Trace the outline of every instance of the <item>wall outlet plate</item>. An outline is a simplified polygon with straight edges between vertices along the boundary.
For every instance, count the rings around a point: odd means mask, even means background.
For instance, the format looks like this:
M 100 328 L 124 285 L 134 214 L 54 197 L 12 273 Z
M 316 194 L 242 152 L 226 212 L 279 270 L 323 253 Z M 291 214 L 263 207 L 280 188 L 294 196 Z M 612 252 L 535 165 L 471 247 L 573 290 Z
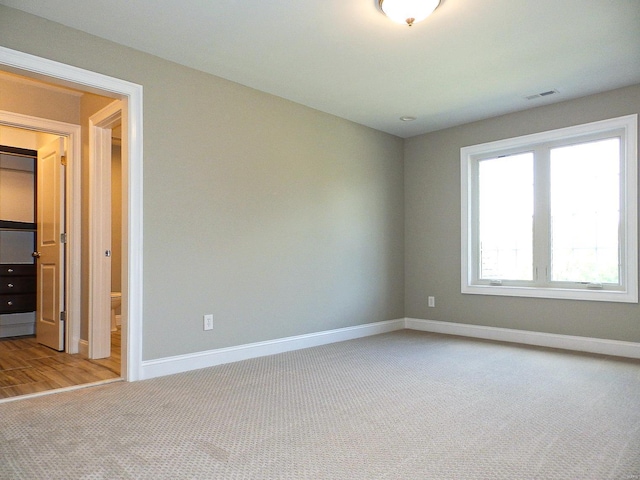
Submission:
M 204 331 L 213 329 L 213 314 L 207 314 L 203 316 Z
M 432 307 L 431 308 L 435 307 L 435 297 L 433 296 L 429 296 L 428 299 L 428 307 Z

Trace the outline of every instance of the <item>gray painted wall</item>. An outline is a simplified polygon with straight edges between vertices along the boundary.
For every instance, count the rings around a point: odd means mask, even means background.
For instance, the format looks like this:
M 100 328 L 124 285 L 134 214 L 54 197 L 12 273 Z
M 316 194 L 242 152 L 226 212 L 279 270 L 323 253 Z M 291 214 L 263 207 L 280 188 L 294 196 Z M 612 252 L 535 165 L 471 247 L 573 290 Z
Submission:
M 94 37 L 12 9 L 0 7 L 0 45 L 141 84 L 144 88 L 144 278 L 143 359 L 151 359 L 403 317 L 404 244 L 403 143 L 401 139 Z M 212 332 L 202 332 L 202 314 L 214 313 L 215 327 Z
M 405 237 L 406 302 L 405 313 L 407 317 L 528 330 L 563 334 L 640 342 L 640 305 L 631 304 L 468 295 L 460 294 L 460 222 L 460 148 L 466 146 L 640 112 L 640 84 L 600 94 L 489 119 L 408 139 L 405 143 L 405 194 L 406 198 Z M 427 308 L 427 298 L 430 294 L 436 297 L 436 308 Z

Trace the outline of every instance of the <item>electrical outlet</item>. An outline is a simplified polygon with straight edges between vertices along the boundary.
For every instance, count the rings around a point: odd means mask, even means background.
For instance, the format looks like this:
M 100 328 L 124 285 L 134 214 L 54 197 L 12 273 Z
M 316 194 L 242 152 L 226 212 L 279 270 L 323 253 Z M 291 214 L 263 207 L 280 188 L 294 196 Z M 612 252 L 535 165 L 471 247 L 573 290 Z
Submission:
M 203 316 L 204 330 L 212 330 L 213 328 L 213 314 L 207 314 Z
M 428 307 L 435 307 L 435 297 L 433 296 L 429 296 L 428 299 Z

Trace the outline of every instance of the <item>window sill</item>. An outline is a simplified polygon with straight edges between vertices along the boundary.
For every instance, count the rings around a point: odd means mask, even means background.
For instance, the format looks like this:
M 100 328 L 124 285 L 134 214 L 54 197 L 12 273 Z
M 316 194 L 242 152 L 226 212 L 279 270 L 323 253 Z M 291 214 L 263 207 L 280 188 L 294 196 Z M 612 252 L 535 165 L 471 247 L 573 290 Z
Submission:
M 631 292 L 627 291 L 599 290 L 556 288 L 532 287 L 510 286 L 472 285 L 463 284 L 461 292 L 465 294 L 522 297 L 556 299 L 579 300 L 624 303 L 638 303 L 638 294 L 637 289 Z

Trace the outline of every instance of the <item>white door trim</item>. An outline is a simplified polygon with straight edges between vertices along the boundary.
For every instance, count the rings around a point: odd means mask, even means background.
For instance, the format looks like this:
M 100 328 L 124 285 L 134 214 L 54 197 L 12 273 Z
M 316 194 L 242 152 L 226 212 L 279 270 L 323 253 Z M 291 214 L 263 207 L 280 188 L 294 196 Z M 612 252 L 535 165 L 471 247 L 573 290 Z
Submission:
M 107 257 L 105 251 L 112 250 L 111 223 L 111 195 L 123 192 L 111 192 L 112 128 L 121 123 L 122 115 L 122 102 L 116 100 L 89 118 L 89 189 L 90 194 L 89 217 L 89 299 L 89 358 L 96 359 L 110 356 L 111 323 L 110 318 L 111 267 L 111 258 Z M 127 257 L 123 257 L 123 271 L 126 272 Z M 126 155 L 122 155 L 123 165 L 126 165 Z M 126 320 L 122 328 L 126 333 Z M 121 203 L 126 206 L 126 198 Z M 125 143 L 123 150 L 127 151 Z
M 126 188 L 127 205 L 123 206 L 123 214 L 127 215 L 127 232 L 123 232 L 123 238 L 126 234 L 128 266 L 127 284 L 122 287 L 127 289 L 128 304 L 125 308 L 128 320 L 128 328 L 122 339 L 123 359 L 122 374 L 126 381 L 139 380 L 142 360 L 143 278 L 143 92 L 142 86 L 129 82 L 3 47 L 0 47 L 0 64 L 6 70 L 23 75 L 100 94 L 107 92 L 118 95 L 122 99 L 126 109 L 128 148 L 128 163 Z
M 65 336 L 65 351 L 72 354 L 79 353 L 81 306 L 80 274 L 81 270 L 81 198 L 80 194 L 81 176 L 81 126 L 77 125 L 4 111 L 0 111 L 0 124 L 25 129 L 39 131 L 67 137 L 66 199 L 66 229 L 68 241 L 67 246 L 67 257 L 65 271 L 65 290 L 67 321 Z

